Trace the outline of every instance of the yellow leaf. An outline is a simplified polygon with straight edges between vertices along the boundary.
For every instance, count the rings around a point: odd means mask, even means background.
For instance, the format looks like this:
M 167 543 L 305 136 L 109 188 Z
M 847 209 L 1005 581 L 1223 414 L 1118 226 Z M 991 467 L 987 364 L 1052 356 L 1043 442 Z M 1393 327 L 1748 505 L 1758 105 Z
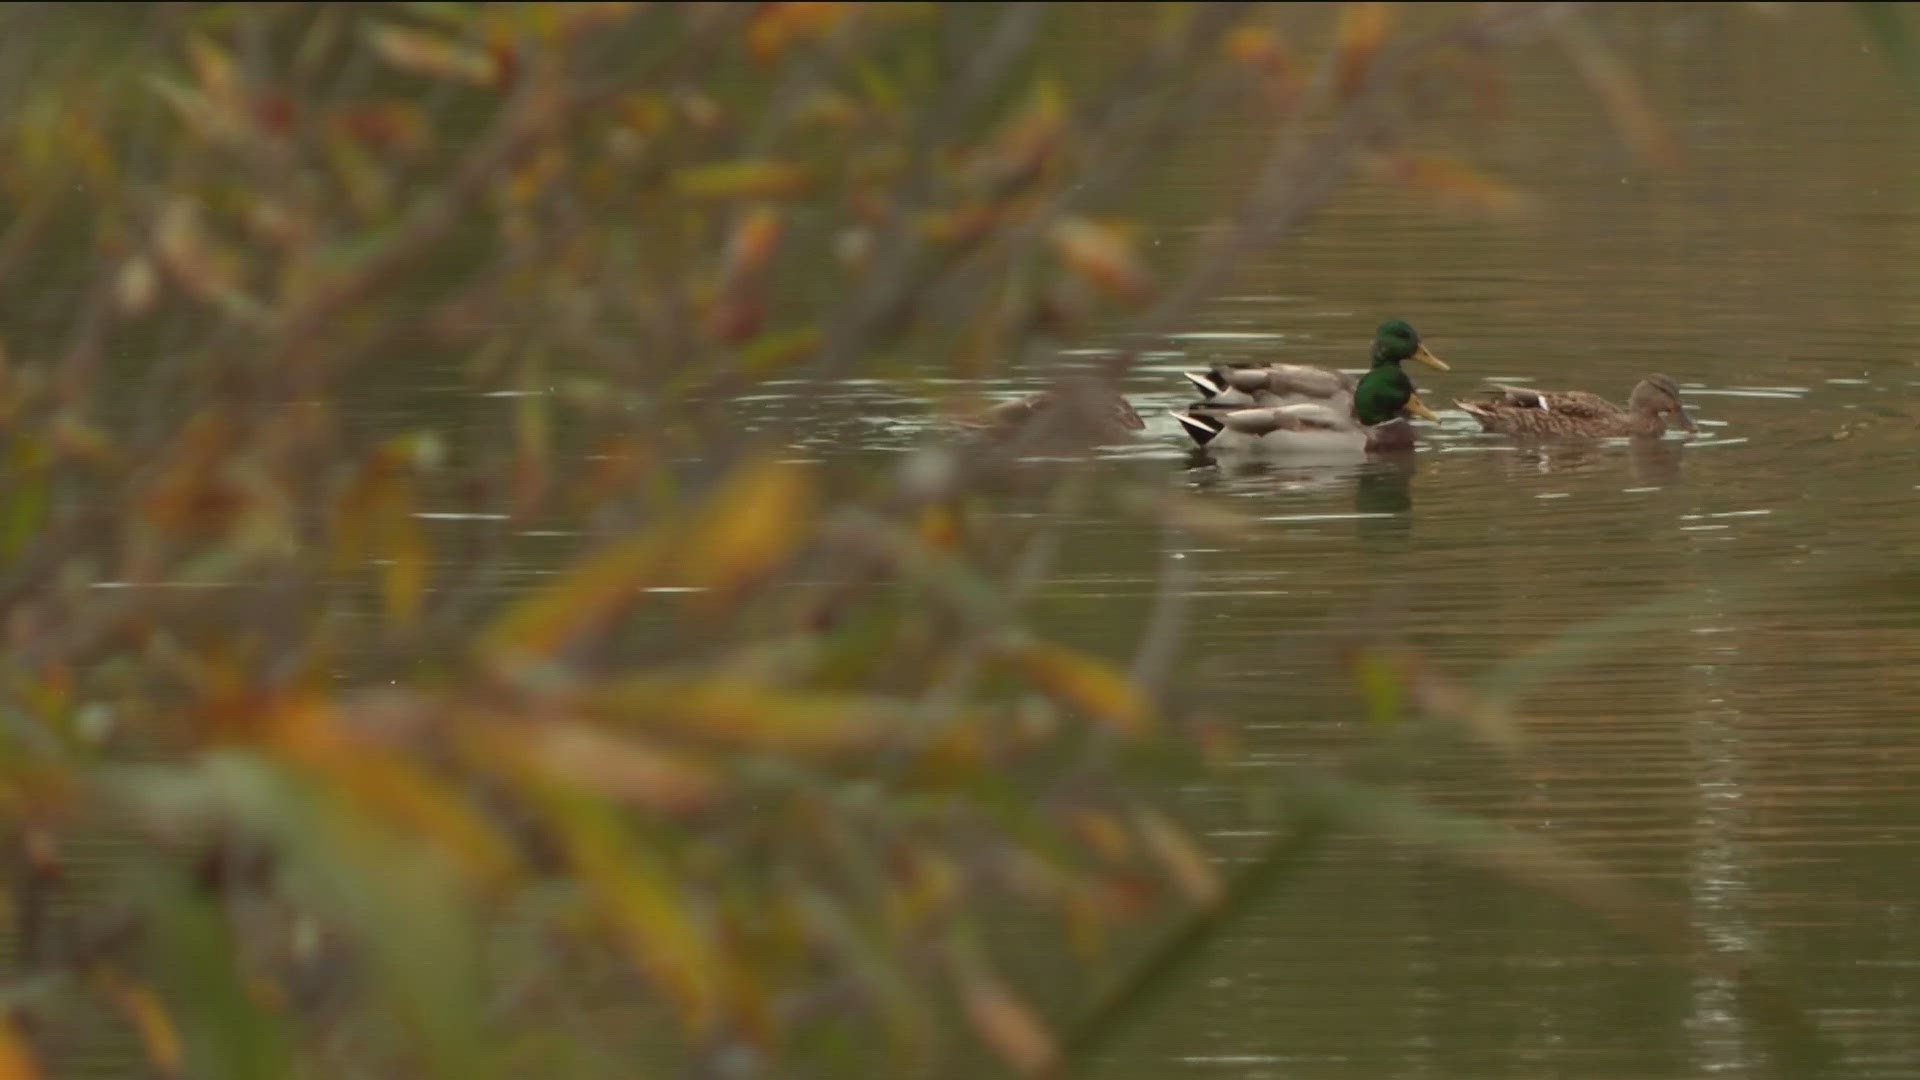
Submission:
M 1142 736 L 1154 723 L 1152 704 L 1140 695 L 1127 676 L 1101 659 L 1062 645 L 1028 640 L 1006 648 L 1005 655 L 1025 676 L 1053 697 L 1130 736 Z
M 433 33 L 390 25 L 379 25 L 368 30 L 368 37 L 375 50 L 392 66 L 408 72 L 482 85 L 493 85 L 499 77 L 499 65 L 487 52 Z
M 1176 884 L 1196 903 L 1207 906 L 1217 903 L 1223 894 L 1223 885 L 1215 867 L 1184 830 L 1160 813 L 1150 810 L 1136 812 L 1135 823 L 1146 846 L 1166 869 Z
M 176 1026 L 158 996 L 151 988 L 109 975 L 104 978 L 105 991 L 133 1024 L 138 1033 L 150 1064 L 163 1076 L 179 1076 L 183 1060 L 182 1039 Z
M 765 331 L 740 347 L 739 360 L 742 368 L 750 372 L 763 374 L 802 360 L 817 353 L 824 337 L 818 327 L 807 326 Z
M 1376 649 L 1358 650 L 1351 659 L 1356 682 L 1367 704 L 1369 717 L 1374 723 L 1397 723 L 1404 716 L 1405 698 L 1401 672 L 1391 661 L 1391 657 Z
M 188 44 L 189 56 L 201 89 L 210 100 L 227 109 L 234 109 L 240 99 L 240 84 L 232 58 L 228 53 L 204 38 L 195 36 Z
M 724 591 L 764 571 L 788 555 L 808 531 L 814 496 L 812 478 L 804 467 L 768 461 L 742 467 L 713 494 L 689 529 L 682 544 L 679 572 L 683 585 Z
M 682 168 L 672 173 L 671 186 L 676 192 L 687 197 L 706 199 L 776 198 L 792 195 L 803 189 L 811 179 L 811 170 L 799 164 L 761 160 L 742 160 Z
M 512 605 L 481 635 L 480 652 L 495 663 L 523 657 L 549 657 L 574 638 L 596 627 L 633 602 L 637 590 L 660 575 L 673 549 L 664 529 L 654 529 L 619 543 L 579 563 L 553 583 Z
M 424 533 L 414 515 L 413 485 L 405 476 L 395 476 L 391 483 L 392 490 L 383 501 L 382 544 L 381 552 L 386 560 L 382 577 L 383 597 L 389 618 L 402 627 L 410 627 L 417 622 L 428 575 L 428 551 Z
M 1115 228 L 1076 217 L 1066 217 L 1055 223 L 1051 231 L 1050 238 L 1063 263 L 1107 294 L 1122 299 L 1137 300 L 1149 289 L 1149 274 L 1130 241 Z
M 0 1080 L 38 1080 L 44 1075 L 40 1069 L 35 1055 L 21 1032 L 12 1013 L 0 1017 Z
M 880 696 L 780 689 L 720 678 L 678 679 L 669 676 L 643 675 L 619 680 L 582 695 L 582 706 L 608 716 L 641 719 L 728 746 L 795 751 L 831 752 L 872 747 L 903 729 L 912 716 L 910 703 Z
M 710 804 L 718 793 L 720 780 L 711 767 L 690 755 L 610 733 L 580 721 L 557 720 L 540 723 L 506 745 L 505 752 L 521 755 L 546 772 L 554 782 L 574 785 L 607 798 L 666 812 L 694 811 Z
M 710 1030 L 717 1019 L 723 990 L 734 966 L 698 916 L 695 903 L 681 891 L 684 876 L 675 872 L 660 852 L 635 840 L 612 816 L 573 797 L 550 791 L 544 801 L 555 833 L 602 912 L 614 928 L 634 964 L 669 991 L 688 1025 L 698 1032 Z

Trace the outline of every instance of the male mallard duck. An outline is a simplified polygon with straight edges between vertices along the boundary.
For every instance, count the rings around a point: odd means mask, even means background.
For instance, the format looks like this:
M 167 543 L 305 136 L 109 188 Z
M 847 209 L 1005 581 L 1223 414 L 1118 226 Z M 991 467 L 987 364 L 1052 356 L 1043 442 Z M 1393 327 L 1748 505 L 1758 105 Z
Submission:
M 1229 406 L 1273 406 L 1304 402 L 1319 402 L 1342 410 L 1353 395 L 1356 378 L 1339 370 L 1294 364 L 1265 365 L 1214 365 L 1208 372 L 1183 372 L 1210 404 Z M 1371 350 L 1372 367 L 1413 359 L 1443 372 L 1450 368 L 1427 350 L 1412 327 L 1405 320 L 1393 319 L 1379 325 Z
M 996 404 L 958 422 L 961 427 L 995 438 L 1011 439 L 1044 426 L 1056 437 L 1096 443 L 1123 441 L 1146 425 L 1123 395 L 1102 384 L 1077 381 L 1062 387 L 1045 390 L 1022 398 Z
M 1438 419 L 1414 396 L 1412 383 L 1396 362 L 1378 365 L 1358 380 L 1349 405 L 1344 410 L 1321 402 L 1296 402 L 1278 406 L 1231 408 L 1203 402 L 1174 417 L 1198 445 L 1217 452 L 1260 452 L 1287 455 L 1341 454 L 1411 450 L 1415 443 L 1414 431 L 1402 411 L 1428 419 Z
M 1677 385 L 1665 375 L 1654 374 L 1636 384 L 1624 409 L 1594 394 L 1579 391 L 1545 392 L 1499 384 L 1486 391 L 1483 401 L 1455 402 L 1478 421 L 1484 430 L 1518 436 L 1565 437 L 1657 436 L 1664 432 L 1669 414 L 1688 432 L 1698 430 L 1681 402 Z

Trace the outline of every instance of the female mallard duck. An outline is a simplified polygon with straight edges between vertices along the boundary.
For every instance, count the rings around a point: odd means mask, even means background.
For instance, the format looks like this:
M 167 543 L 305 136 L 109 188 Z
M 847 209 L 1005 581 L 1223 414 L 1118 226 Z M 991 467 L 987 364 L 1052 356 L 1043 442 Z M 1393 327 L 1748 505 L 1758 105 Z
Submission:
M 1174 417 L 1199 446 L 1220 453 L 1255 452 L 1297 456 L 1412 450 L 1415 440 L 1414 431 L 1402 412 L 1433 420 L 1436 416 L 1415 398 L 1411 381 L 1396 362 L 1377 366 L 1358 380 L 1348 408 L 1342 410 L 1321 402 L 1295 402 L 1278 406 L 1231 408 L 1203 402 Z
M 1229 406 L 1273 406 L 1315 401 L 1344 411 L 1357 385 L 1355 377 L 1338 370 L 1294 364 L 1265 365 L 1214 365 L 1208 372 L 1183 372 L 1210 404 Z M 1395 364 L 1411 358 L 1442 372 L 1450 369 L 1426 348 L 1412 327 L 1405 320 L 1393 319 L 1379 325 L 1371 350 L 1371 365 Z
M 1095 443 L 1120 442 L 1146 426 L 1127 399 L 1106 385 L 1089 382 L 1076 382 L 994 405 L 958 422 L 960 426 L 991 438 L 1013 439 L 1044 428 L 1053 436 Z
M 1456 403 L 1487 431 L 1529 437 L 1590 437 L 1657 436 L 1665 432 L 1667 415 L 1688 431 L 1698 430 L 1681 402 L 1677 385 L 1665 375 L 1654 374 L 1636 384 L 1624 409 L 1594 394 L 1579 391 L 1545 392 L 1499 384 L 1486 391 L 1482 401 Z

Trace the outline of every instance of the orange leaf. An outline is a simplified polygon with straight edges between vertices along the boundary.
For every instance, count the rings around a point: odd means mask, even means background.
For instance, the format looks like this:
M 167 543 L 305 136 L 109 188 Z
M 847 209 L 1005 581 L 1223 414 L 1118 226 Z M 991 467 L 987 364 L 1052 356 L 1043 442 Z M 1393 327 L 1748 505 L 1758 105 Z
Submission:
M 1373 0 L 1344 3 L 1340 9 L 1337 35 L 1338 59 L 1337 85 L 1342 98 L 1350 97 L 1360 89 L 1389 30 L 1393 14 L 1391 5 Z
M 1499 219 L 1518 220 L 1537 216 L 1540 206 L 1533 194 L 1481 172 L 1469 163 L 1444 155 L 1408 153 L 1391 157 L 1386 167 L 1394 177 L 1445 210 Z
M 273 709 L 271 734 L 276 745 L 293 761 L 329 781 L 329 789 L 343 794 L 362 810 L 410 830 L 454 857 L 462 868 L 479 881 L 494 881 L 510 873 L 516 860 L 505 840 L 458 792 L 403 754 L 391 752 L 358 736 L 356 726 L 330 702 L 296 698 Z
M 982 963 L 977 961 L 961 964 L 958 972 L 959 992 L 966 1014 L 983 1041 L 1016 1071 L 1025 1075 L 1036 1075 L 1050 1070 L 1058 1061 L 1058 1048 L 1051 1034 L 1032 1009 Z
M 44 1075 L 39 1067 L 36 1057 L 13 1016 L 9 1014 L 0 1017 L 0 1080 L 39 1080 Z
M 1621 137 L 1644 162 L 1654 167 L 1673 168 L 1682 163 L 1681 148 L 1654 110 L 1632 73 L 1585 23 L 1576 16 L 1569 16 L 1552 22 L 1552 30 L 1580 74 L 1598 95 Z
M 1147 847 L 1166 869 L 1177 885 L 1196 903 L 1207 906 L 1217 903 L 1223 894 L 1222 882 L 1214 866 L 1186 832 L 1165 816 L 1153 810 L 1143 810 L 1136 813 L 1135 823 Z
M 755 206 L 744 214 L 729 238 L 723 258 L 723 277 L 733 280 L 757 274 L 765 269 L 778 247 L 784 228 L 780 212 L 770 206 Z
M 761 4 L 748 24 L 747 35 L 749 49 L 756 60 L 766 64 L 776 61 L 796 42 L 823 37 L 843 22 L 852 10 L 852 4 L 844 2 L 775 2 Z

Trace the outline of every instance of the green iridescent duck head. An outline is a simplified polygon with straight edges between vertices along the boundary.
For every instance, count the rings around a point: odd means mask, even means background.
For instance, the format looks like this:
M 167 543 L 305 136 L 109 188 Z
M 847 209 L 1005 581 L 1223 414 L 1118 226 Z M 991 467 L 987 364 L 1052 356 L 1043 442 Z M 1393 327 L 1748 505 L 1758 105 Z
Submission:
M 1397 365 L 1404 360 L 1413 359 L 1440 371 L 1448 371 L 1450 367 L 1426 349 L 1415 329 L 1404 320 L 1392 319 L 1379 325 L 1371 350 L 1372 364 L 1377 367 L 1384 364 Z

